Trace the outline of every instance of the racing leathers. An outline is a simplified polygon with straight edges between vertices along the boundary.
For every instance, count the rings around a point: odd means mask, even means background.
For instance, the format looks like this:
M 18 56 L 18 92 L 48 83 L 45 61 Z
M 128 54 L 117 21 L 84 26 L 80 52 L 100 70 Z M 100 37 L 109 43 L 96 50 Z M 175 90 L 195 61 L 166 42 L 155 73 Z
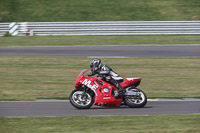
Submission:
M 120 85 L 120 82 L 124 81 L 122 80 L 124 79 L 120 76 L 109 67 L 107 65 L 103 65 L 105 66 L 102 66 L 100 70 L 96 71 L 92 71 L 91 77 L 92 76 L 96 74 L 97 74 L 97 77 L 100 78 L 105 81 L 115 86 L 119 91 L 118 90 L 119 95 L 124 92 L 124 88 Z

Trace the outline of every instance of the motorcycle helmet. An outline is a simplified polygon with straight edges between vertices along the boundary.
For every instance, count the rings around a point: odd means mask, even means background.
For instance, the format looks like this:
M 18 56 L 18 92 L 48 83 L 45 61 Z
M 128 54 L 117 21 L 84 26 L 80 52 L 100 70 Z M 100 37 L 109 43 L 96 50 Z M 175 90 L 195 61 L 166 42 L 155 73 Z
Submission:
M 90 66 L 92 72 L 95 73 L 100 69 L 101 69 L 103 65 L 101 60 L 99 59 L 95 59 L 91 61 Z

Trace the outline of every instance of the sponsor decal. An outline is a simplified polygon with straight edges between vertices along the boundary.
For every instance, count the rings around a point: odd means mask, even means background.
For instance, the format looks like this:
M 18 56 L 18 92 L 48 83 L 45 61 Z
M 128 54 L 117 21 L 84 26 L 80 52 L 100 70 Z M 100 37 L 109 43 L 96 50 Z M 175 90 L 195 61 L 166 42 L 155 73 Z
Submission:
M 86 79 L 81 83 L 87 86 L 89 88 L 93 90 L 95 90 L 99 87 L 98 86 L 97 84 L 92 85 L 91 83 L 93 82 L 87 79 Z

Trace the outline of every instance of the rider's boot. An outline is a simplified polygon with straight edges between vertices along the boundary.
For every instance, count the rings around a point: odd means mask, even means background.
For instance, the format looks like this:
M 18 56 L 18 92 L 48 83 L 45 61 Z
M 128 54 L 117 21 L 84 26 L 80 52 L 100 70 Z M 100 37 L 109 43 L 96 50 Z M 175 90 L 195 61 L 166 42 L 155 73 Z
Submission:
M 119 88 L 118 86 L 118 90 L 114 91 L 114 97 L 117 98 L 123 98 L 123 94 L 125 93 L 125 89 L 124 88 L 120 86 Z
M 120 85 L 120 83 L 112 78 L 111 79 L 110 81 L 112 85 L 113 84 L 118 90 L 114 91 L 114 97 L 117 98 L 123 98 L 123 94 L 125 93 L 125 89 Z

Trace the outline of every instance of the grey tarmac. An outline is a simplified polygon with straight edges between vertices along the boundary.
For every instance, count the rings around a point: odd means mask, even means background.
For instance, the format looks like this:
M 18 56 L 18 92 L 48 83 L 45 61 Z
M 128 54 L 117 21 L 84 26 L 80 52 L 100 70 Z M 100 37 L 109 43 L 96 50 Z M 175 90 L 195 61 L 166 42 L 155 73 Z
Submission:
M 145 115 L 166 114 L 181 114 L 200 113 L 200 100 L 170 100 L 164 99 L 162 100 L 149 100 L 147 104 L 144 108 L 129 108 L 125 106 L 117 107 L 116 108 L 97 106 L 93 105 L 90 109 L 82 110 L 77 109 L 72 106 L 68 100 L 50 100 L 28 101 L 4 101 L 0 102 L 0 117 L 27 117 L 44 116 L 48 117 L 65 116 L 75 116 L 79 115 L 84 116 L 98 116 L 119 115 Z
M 92 46 L 38 46 L 18 47 L 0 47 L 0 56 L 71 56 L 98 57 L 200 57 L 200 45 L 198 44 L 190 44 L 186 45 L 110 45 L 104 46 L 106 45 Z
M 0 101 L 0 117 L 17 117 L 40 116 L 54 117 L 57 116 L 72 116 L 76 115 L 91 116 L 121 115 L 142 115 L 165 114 L 179 114 L 200 113 L 200 100 L 178 100 L 162 99 L 160 100 L 150 100 L 144 108 L 130 108 L 123 106 L 119 108 L 113 108 L 94 106 L 90 109 L 86 110 L 80 110 L 73 108 L 69 101 L 63 100 L 57 100 L 21 101 Z M 20 47 L 0 47 L 0 56 L 74 56 L 97 57 L 200 57 L 200 45 L 198 44 L 196 45 L 128 45 L 98 46 L 54 46 Z

